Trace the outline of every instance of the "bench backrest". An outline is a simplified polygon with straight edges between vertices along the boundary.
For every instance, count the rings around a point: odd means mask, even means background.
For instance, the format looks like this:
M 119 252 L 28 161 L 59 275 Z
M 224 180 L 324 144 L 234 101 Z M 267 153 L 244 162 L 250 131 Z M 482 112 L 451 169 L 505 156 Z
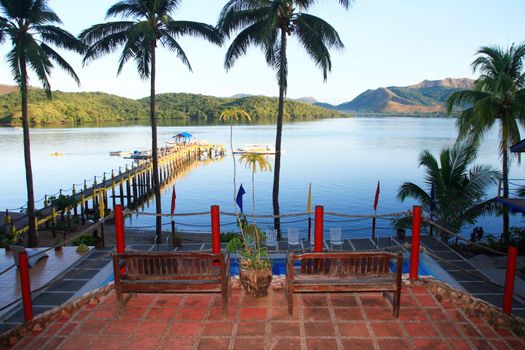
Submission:
M 294 274 L 313 275 L 325 275 L 338 276 L 355 275 L 380 276 L 392 274 L 390 271 L 390 262 L 393 258 L 396 262 L 396 274 L 401 272 L 402 264 L 402 254 L 379 252 L 344 252 L 340 253 L 317 253 L 291 254 L 288 261 L 289 269 L 294 269 Z M 295 268 L 295 261 L 300 261 L 300 268 Z
M 219 276 L 224 268 L 224 260 L 225 254 L 221 252 L 217 254 L 196 252 L 181 253 L 165 252 L 144 252 L 134 253 L 113 254 L 115 259 L 125 262 L 126 270 L 126 277 L 130 279 L 142 279 L 146 280 L 151 279 L 205 279 L 214 276 Z M 220 267 L 215 266 L 218 260 L 220 263 Z

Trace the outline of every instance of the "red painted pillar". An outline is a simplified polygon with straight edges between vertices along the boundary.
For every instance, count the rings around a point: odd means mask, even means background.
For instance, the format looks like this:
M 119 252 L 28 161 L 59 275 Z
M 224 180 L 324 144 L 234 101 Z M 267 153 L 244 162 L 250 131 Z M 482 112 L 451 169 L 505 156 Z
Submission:
M 314 244 L 314 252 L 322 252 L 323 248 L 323 239 L 324 217 L 324 207 L 322 206 L 316 206 L 315 209 L 315 221 Z
M 212 205 L 211 208 L 211 217 L 212 239 L 212 252 L 215 253 L 219 253 L 220 251 L 220 209 L 218 205 Z
M 418 269 L 419 261 L 420 243 L 421 221 L 421 207 L 415 205 L 413 208 L 412 233 L 412 243 L 410 261 L 410 274 L 409 276 L 411 280 L 418 280 Z
M 505 286 L 503 298 L 504 298 L 503 303 L 503 310 L 505 313 L 510 314 L 512 310 L 512 303 L 516 268 L 517 254 L 518 250 L 516 246 L 509 246 L 508 248 L 507 265 L 505 282 Z
M 23 308 L 25 321 L 29 321 L 33 319 L 32 303 L 31 294 L 30 283 L 29 268 L 28 257 L 26 252 L 20 252 L 18 257 L 19 261 L 19 271 L 21 286 L 22 297 L 23 303 Z
M 117 254 L 121 254 L 125 252 L 125 245 L 124 224 L 123 209 L 122 205 L 116 205 L 114 209 L 115 218 L 116 240 L 116 244 Z

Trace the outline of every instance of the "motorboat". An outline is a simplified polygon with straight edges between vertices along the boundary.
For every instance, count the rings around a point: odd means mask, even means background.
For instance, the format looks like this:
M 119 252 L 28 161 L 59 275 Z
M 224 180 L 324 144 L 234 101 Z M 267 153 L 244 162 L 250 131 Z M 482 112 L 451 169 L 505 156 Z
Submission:
M 240 154 L 253 153 L 260 154 L 271 155 L 275 154 L 275 148 L 273 145 L 265 144 L 247 144 L 243 146 L 245 147 L 240 147 L 233 151 L 234 154 Z

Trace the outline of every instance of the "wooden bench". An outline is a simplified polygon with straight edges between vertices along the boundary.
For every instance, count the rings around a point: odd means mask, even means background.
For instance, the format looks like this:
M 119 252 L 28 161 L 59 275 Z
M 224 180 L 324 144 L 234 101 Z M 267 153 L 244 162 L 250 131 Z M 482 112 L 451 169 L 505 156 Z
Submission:
M 293 312 L 293 292 L 383 292 L 393 305 L 393 314 L 396 319 L 399 315 L 402 267 L 402 254 L 379 252 L 346 252 L 336 253 L 329 252 L 323 253 L 287 254 L 287 270 L 285 291 L 288 302 L 288 311 L 291 316 Z M 390 261 L 395 260 L 396 272 L 390 272 Z M 389 292 L 393 292 L 393 297 Z
M 124 306 L 123 293 L 155 293 L 178 292 L 184 293 L 193 292 L 222 292 L 223 310 L 227 311 L 229 293 L 231 288 L 230 283 L 230 258 L 228 252 L 215 254 L 203 252 L 127 252 L 122 254 L 113 253 L 113 263 L 115 279 L 115 288 L 119 306 Z

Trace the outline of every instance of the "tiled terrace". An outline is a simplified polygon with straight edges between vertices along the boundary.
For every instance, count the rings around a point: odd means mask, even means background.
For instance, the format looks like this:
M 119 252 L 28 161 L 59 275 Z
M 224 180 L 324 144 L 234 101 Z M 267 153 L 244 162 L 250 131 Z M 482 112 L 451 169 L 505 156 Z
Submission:
M 178 349 L 208 349 L 213 350 L 232 349 L 319 349 L 323 350 L 344 349 L 525 349 L 525 337 L 519 337 L 504 329 L 496 330 L 482 319 L 470 318 L 453 303 L 440 304 L 423 286 L 403 287 L 400 319 L 393 319 L 391 305 L 379 294 L 308 294 L 296 295 L 293 318 L 288 317 L 283 290 L 271 290 L 268 297 L 258 299 L 245 295 L 241 290 L 234 290 L 227 315 L 223 315 L 219 294 L 138 294 L 129 301 L 120 319 L 116 315 L 117 308 L 114 292 L 97 305 L 84 307 L 68 318 L 54 320 L 44 331 L 28 335 L 15 345 L 14 349 Z

